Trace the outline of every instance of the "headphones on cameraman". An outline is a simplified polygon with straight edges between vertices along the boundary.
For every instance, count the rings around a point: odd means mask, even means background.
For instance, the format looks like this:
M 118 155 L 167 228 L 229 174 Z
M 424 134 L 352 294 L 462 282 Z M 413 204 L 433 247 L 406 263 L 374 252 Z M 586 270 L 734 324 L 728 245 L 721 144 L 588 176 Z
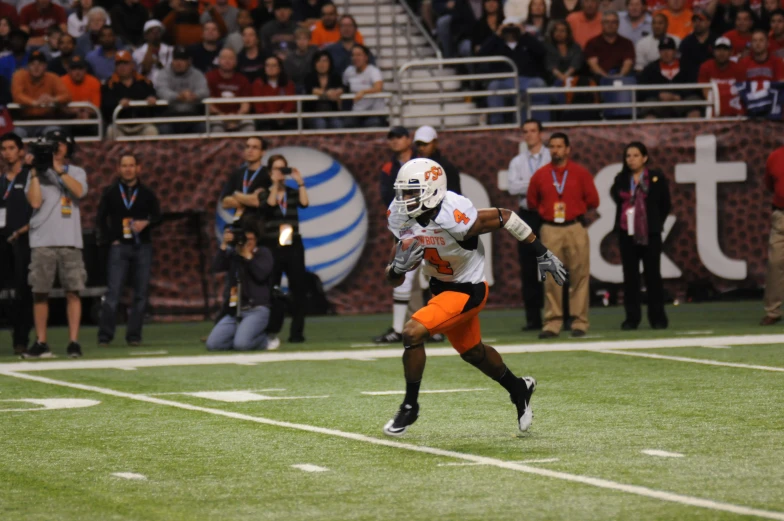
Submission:
M 46 141 L 60 143 L 65 143 L 67 147 L 66 157 L 70 159 L 76 151 L 76 144 L 73 136 L 66 134 L 60 130 L 51 130 L 44 135 L 43 140 Z

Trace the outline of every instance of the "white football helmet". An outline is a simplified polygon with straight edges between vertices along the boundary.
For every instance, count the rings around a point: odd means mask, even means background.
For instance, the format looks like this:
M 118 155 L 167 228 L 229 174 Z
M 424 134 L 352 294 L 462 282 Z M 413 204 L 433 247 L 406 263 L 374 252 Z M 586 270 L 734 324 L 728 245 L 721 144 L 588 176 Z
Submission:
M 447 184 L 446 175 L 443 167 L 433 160 L 425 158 L 416 158 L 405 163 L 399 171 L 394 184 L 395 194 L 395 205 L 399 210 L 404 212 L 410 217 L 414 218 L 439 205 L 446 195 L 447 191 Z

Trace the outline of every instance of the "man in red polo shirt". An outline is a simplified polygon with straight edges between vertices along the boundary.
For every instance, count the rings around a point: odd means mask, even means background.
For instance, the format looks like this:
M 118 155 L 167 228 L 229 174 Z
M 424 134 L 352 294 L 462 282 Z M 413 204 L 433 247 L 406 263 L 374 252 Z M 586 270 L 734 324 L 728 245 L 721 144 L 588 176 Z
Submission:
M 740 61 L 739 66 L 743 72 L 742 81 L 766 82 L 779 81 L 784 80 L 784 61 L 780 58 L 771 54 L 768 50 L 768 37 L 766 32 L 762 30 L 755 30 L 752 35 L 751 40 L 751 54 Z
M 753 26 L 754 26 L 754 19 L 751 11 L 744 8 L 740 8 L 736 11 L 735 20 L 735 28 L 726 32 L 723 36 L 727 38 L 731 41 L 733 49 L 733 56 L 744 57 L 749 53 L 749 49 Z
M 773 194 L 773 209 L 771 218 L 772 222 L 769 240 L 768 263 L 765 292 L 764 297 L 765 317 L 761 320 L 760 325 L 767 326 L 774 324 L 782 320 L 781 306 L 784 299 L 784 145 L 772 152 L 767 161 L 764 179 L 767 190 Z
M 784 10 L 780 9 L 772 12 L 770 18 L 769 52 L 774 55 L 784 59 Z
M 620 77 L 627 76 L 633 69 L 635 58 L 635 51 L 634 44 L 628 39 L 618 34 L 619 18 L 615 12 L 604 12 L 602 16 L 602 33 L 588 41 L 585 47 L 585 53 L 586 61 L 592 73 L 598 77 L 603 78 Z
M 527 195 L 528 208 L 537 210 L 542 219 L 541 240 L 547 243 L 554 255 L 562 259 L 569 272 L 569 303 L 571 314 L 574 318 L 571 328 L 573 337 L 583 337 L 589 326 L 588 316 L 590 265 L 589 236 L 582 223 L 583 218 L 587 211 L 599 208 L 599 196 L 591 173 L 582 166 L 569 160 L 570 145 L 568 136 L 560 131 L 551 135 L 548 144 L 552 162 L 539 169 L 531 179 Z M 545 283 L 545 309 L 543 329 L 538 338 L 544 339 L 559 336 L 563 323 L 563 295 L 560 287 L 548 279 Z
M 39 47 L 45 44 L 45 37 L 48 31 L 51 26 L 57 25 L 61 28 L 63 33 L 67 33 L 67 18 L 65 10 L 61 7 L 52 3 L 51 0 L 35 0 L 35 2 L 24 7 L 20 12 L 20 28 L 29 34 L 30 38 L 28 42 L 28 47 Z

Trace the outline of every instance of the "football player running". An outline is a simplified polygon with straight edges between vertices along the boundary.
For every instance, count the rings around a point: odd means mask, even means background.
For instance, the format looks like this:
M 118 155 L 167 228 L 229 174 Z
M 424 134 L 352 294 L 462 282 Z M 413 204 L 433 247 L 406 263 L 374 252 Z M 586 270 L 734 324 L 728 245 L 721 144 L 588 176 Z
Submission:
M 429 277 L 433 297 L 428 304 L 413 315 L 403 328 L 403 360 L 406 391 L 404 400 L 395 416 L 384 427 L 383 432 L 390 436 L 400 436 L 417 420 L 419 412 L 418 395 L 426 361 L 424 341 L 437 332 L 444 333 L 461 357 L 505 388 L 516 406 L 519 429 L 524 432 L 530 427 L 533 418 L 530 401 L 536 386 L 534 377 L 516 377 L 494 348 L 482 342 L 478 314 L 484 307 L 489 293 L 484 274 L 484 250 L 478 236 L 503 228 L 519 241 L 527 242 L 537 254 L 539 271 L 542 281 L 549 272 L 560 286 L 567 280 L 567 273 L 562 263 L 538 239 L 527 224 L 512 211 L 498 208 L 476 209 L 467 198 L 448 191 L 444 171 L 434 160 L 419 158 L 408 161 L 399 172 L 394 185 L 396 195 L 387 212 L 389 229 L 398 240 L 393 259 L 386 269 L 386 277 L 393 286 L 402 284 L 408 271 L 416 268 L 424 258 L 423 269 Z

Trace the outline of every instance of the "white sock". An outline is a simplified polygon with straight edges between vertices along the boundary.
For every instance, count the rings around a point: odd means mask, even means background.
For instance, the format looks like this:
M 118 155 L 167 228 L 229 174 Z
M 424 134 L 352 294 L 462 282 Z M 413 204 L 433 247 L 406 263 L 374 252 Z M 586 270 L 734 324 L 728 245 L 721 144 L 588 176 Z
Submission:
M 399 334 L 402 334 L 403 329 L 408 308 L 408 303 L 401 303 L 395 302 L 393 305 L 393 324 L 392 326 L 394 331 Z

